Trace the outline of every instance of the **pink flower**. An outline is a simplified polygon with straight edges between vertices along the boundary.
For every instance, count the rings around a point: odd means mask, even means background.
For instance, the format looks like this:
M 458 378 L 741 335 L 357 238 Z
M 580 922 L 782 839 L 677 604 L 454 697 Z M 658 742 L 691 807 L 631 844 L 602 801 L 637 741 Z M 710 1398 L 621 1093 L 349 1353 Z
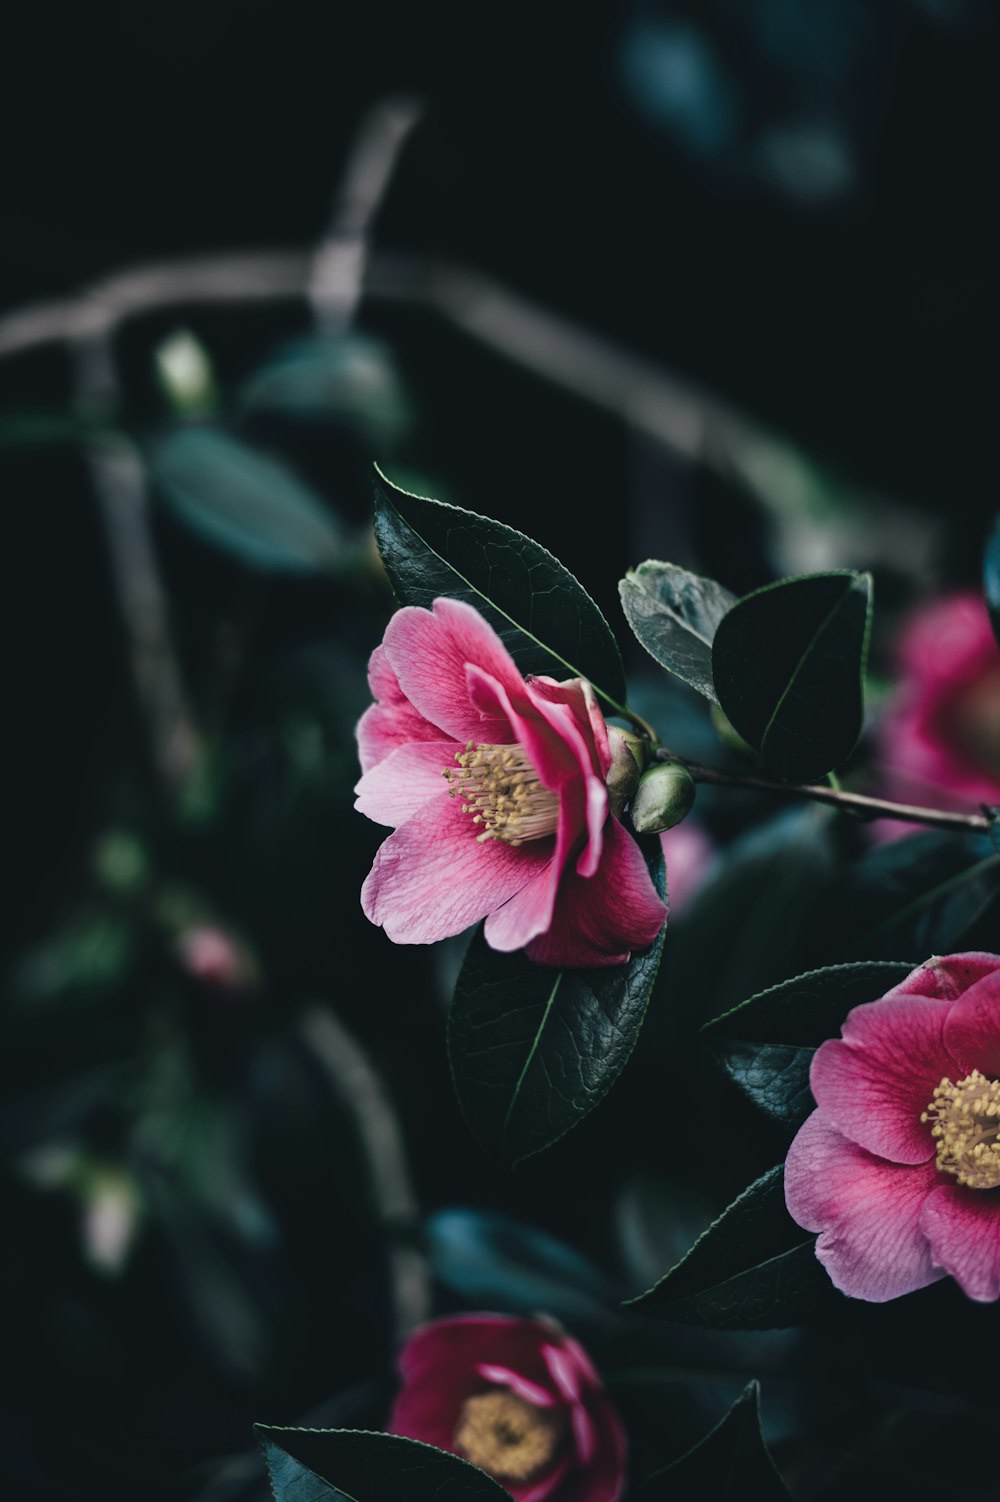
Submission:
M 377 701 L 359 721 L 358 738 L 363 775 L 356 788 L 358 810 L 395 830 L 382 845 L 361 893 L 363 909 L 395 942 L 429 943 L 458 933 L 485 917 L 486 941 L 498 951 L 526 947 L 530 958 L 542 964 L 580 967 L 620 964 L 654 940 L 666 915 L 636 842 L 610 812 L 605 779 L 611 765 L 607 728 L 587 681 L 523 678 L 498 636 L 478 612 L 464 602 L 441 598 L 429 610 L 408 606 L 395 613 L 370 661 L 369 680 Z
M 983 599 L 970 591 L 935 600 L 917 611 L 902 633 L 896 652 L 901 683 L 883 718 L 878 737 L 884 793 L 900 800 L 958 808 L 1000 802 L 1000 656 Z M 904 832 L 905 827 L 893 824 L 893 833 Z
M 792 1143 L 785 1165 L 785 1196 L 790 1215 L 804 1229 L 821 1232 L 815 1249 L 836 1287 L 853 1297 L 881 1303 L 951 1274 L 970 1298 L 990 1302 L 1000 1297 L 1000 954 L 967 953 L 926 962 L 880 1000 L 853 1008 L 838 1039 L 823 1043 L 814 1057 L 809 1080 L 817 1106 Z
M 694 898 L 710 868 L 715 854 L 712 841 L 701 825 L 691 817 L 659 835 L 667 869 L 669 906 L 672 917 L 676 917 Z
M 478 1313 L 431 1322 L 413 1333 L 400 1355 L 402 1385 L 388 1426 L 391 1431 L 461 1455 L 494 1477 L 519 1502 L 618 1502 L 624 1486 L 628 1444 L 620 1420 L 584 1350 L 552 1322 Z

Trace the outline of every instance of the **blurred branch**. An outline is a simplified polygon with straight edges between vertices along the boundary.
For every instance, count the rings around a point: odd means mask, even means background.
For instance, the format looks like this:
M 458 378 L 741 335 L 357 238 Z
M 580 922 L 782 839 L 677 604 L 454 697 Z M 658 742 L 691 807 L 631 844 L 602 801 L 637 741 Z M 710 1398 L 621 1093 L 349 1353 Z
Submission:
M 367 1178 L 374 1206 L 388 1239 L 388 1252 L 395 1333 L 400 1340 L 430 1314 L 430 1281 L 426 1260 L 420 1248 L 405 1242 L 419 1227 L 419 1207 L 396 1114 L 383 1083 L 358 1042 L 330 1010 L 317 1006 L 307 1011 L 300 1025 L 301 1036 L 353 1118 L 368 1168 Z

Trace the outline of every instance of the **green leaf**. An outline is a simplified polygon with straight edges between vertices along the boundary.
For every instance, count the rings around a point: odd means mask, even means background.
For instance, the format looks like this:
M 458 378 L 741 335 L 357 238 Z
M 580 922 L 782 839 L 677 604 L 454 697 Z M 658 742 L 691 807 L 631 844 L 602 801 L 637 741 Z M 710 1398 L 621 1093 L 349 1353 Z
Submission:
M 275 1502 L 400 1502 L 404 1497 L 407 1502 L 510 1502 L 509 1493 L 482 1471 L 461 1458 L 418 1441 L 389 1434 L 358 1430 L 285 1428 L 258 1424 L 254 1426 L 265 1458 Z
M 843 764 L 856 744 L 863 721 L 863 679 L 871 612 L 871 577 L 865 574 L 841 571 L 784 580 L 756 591 L 739 601 L 719 623 L 712 649 L 713 675 L 719 702 L 738 733 L 758 751 L 769 768 L 788 780 L 809 780 Z
M 848 898 L 857 914 L 867 893 L 869 901 L 864 907 L 867 917 L 852 951 L 877 957 L 906 950 L 924 957 L 954 952 L 969 931 L 1000 896 L 1000 854 L 984 854 L 990 847 L 985 841 L 959 842 L 952 836 L 931 835 L 910 836 L 874 852 L 855 868 L 856 883 Z
M 304 573 L 339 574 L 354 560 L 354 548 L 339 521 L 319 497 L 282 464 L 215 429 L 200 426 L 175 429 L 157 442 L 150 453 L 151 470 L 161 495 L 177 516 L 213 544 L 250 566 L 271 571 Z
M 721 619 L 736 602 L 736 597 L 718 583 L 668 563 L 648 560 L 629 572 L 619 585 L 623 611 L 636 637 L 651 656 L 671 673 L 714 702 L 718 702 L 712 674 L 712 642 Z
M 473 940 L 457 982 L 448 1025 L 448 1050 L 455 1087 L 463 1113 L 479 1143 L 493 1158 L 511 1165 L 546 1148 L 570 1131 L 600 1102 L 620 1074 L 634 1048 L 659 966 L 666 925 L 652 945 L 625 965 L 582 970 L 548 968 L 533 964 L 522 952 L 503 954 L 489 948 L 479 931 Z M 658 840 L 648 864 L 658 891 L 664 896 L 666 879 Z
M 722 616 L 736 604 L 736 597 L 711 578 L 704 578 L 672 563 L 660 563 L 655 559 L 649 559 L 627 573 L 618 586 L 625 618 L 647 651 L 668 671 L 718 704 L 712 673 L 712 642 Z
M 759 1384 L 755 1381 L 750 1383 L 722 1421 L 692 1450 L 649 1478 L 636 1491 L 636 1502 L 722 1502 L 785 1502 L 790 1495 L 770 1455 L 762 1432 L 759 1407 Z
M 501 523 L 449 504 L 409 494 L 377 471 L 375 483 L 375 536 L 394 592 L 402 604 L 429 607 L 439 595 L 462 599 L 475 606 L 496 630 L 523 673 L 586 678 L 614 711 L 621 711 L 625 697 L 625 679 L 617 643 L 600 609 L 570 572 L 537 542 Z
M 760 992 L 703 1028 L 712 1052 L 735 1083 L 770 1116 L 783 1123 L 798 1127 L 813 1108 L 808 1072 L 816 1047 L 826 1039 L 838 1035 L 846 1015 L 854 1006 L 879 999 L 916 968 L 912 962 L 863 962 L 825 968 L 807 973 Z
M 776 1166 L 747 1188 L 697 1240 L 688 1253 L 656 1285 L 626 1305 L 639 1313 L 684 1324 L 721 1329 L 766 1329 L 798 1324 L 837 1300 L 830 1278 L 815 1256 L 815 1237 L 798 1227 L 788 1214 L 784 1201 L 783 1165 Z

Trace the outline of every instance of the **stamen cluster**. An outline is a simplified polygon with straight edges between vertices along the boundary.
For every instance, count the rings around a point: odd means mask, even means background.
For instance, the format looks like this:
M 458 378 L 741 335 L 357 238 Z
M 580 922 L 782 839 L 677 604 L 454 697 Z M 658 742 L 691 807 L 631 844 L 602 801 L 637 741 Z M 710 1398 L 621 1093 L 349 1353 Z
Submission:
M 551 1464 L 565 1429 L 565 1415 L 561 1410 L 543 1409 L 511 1392 L 497 1389 L 468 1398 L 463 1406 L 454 1438 L 455 1450 L 500 1481 L 523 1484 L 534 1479 Z
M 484 826 L 477 836 L 478 841 L 499 840 L 516 847 L 527 841 L 540 839 L 556 833 L 559 805 L 557 795 L 543 786 L 523 747 L 517 743 L 502 745 L 478 744 L 470 740 L 463 751 L 454 753 L 458 768 L 445 767 L 443 774 L 450 784 L 449 796 L 462 798 L 462 812 L 470 814 L 474 824 Z
M 975 1068 L 969 1075 L 955 1083 L 945 1076 L 934 1090 L 932 1102 L 921 1116 L 923 1122 L 933 1122 L 932 1133 L 937 1142 L 936 1166 L 941 1171 L 955 1176 L 960 1184 L 977 1189 L 988 1189 L 1000 1186 L 1000 1081 L 989 1079 Z

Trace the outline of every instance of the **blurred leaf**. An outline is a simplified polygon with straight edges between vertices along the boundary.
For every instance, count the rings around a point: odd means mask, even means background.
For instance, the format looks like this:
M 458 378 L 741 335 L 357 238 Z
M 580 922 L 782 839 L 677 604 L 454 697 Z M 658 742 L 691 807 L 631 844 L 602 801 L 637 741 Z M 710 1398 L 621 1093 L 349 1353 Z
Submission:
M 762 1110 L 783 1123 L 798 1126 L 814 1107 L 809 1086 L 809 1069 L 816 1047 L 825 1039 L 837 1036 L 847 1015 L 854 1006 L 879 999 L 915 968 L 914 963 L 863 962 L 814 970 L 759 993 L 704 1027 L 710 1049 L 732 1079 Z
M 831 906 L 826 918 L 829 933 L 858 935 L 847 951 L 852 956 L 880 959 L 909 952 L 922 961 L 931 955 L 953 953 L 968 932 L 1000 894 L 1000 854 L 990 854 L 992 847 L 986 840 L 966 840 L 950 834 L 935 832 L 913 835 L 877 847 L 848 870 L 831 892 Z
M 206 427 L 181 427 L 161 438 L 150 451 L 151 470 L 164 499 L 181 520 L 226 552 L 252 567 L 285 572 L 342 573 L 353 560 L 353 549 L 341 524 L 317 495 L 281 463 L 254 450 L 218 430 Z
M 995 636 L 1000 643 L 1000 517 L 998 517 L 986 543 L 983 556 L 983 583 L 987 607 Z
M 722 1421 L 693 1450 L 647 1479 L 636 1491 L 636 1502 L 722 1502 L 780 1502 L 790 1495 L 768 1451 L 761 1427 L 758 1382 L 750 1383 Z
M 712 650 L 713 673 L 719 702 L 738 733 L 757 749 L 768 766 L 788 780 L 808 780 L 842 764 L 854 749 L 863 724 L 863 680 L 871 612 L 871 576 L 844 571 L 784 580 L 756 591 L 740 600 L 719 623 Z
M 837 1298 L 827 1273 L 815 1256 L 815 1238 L 792 1222 L 784 1203 L 783 1165 L 776 1166 L 747 1188 L 705 1231 L 682 1260 L 649 1290 L 625 1306 L 650 1317 L 719 1329 L 765 1329 L 798 1324 L 832 1303 Z
M 472 1307 L 526 1315 L 542 1311 L 578 1330 L 584 1325 L 606 1323 L 618 1296 L 607 1278 L 576 1250 L 538 1228 L 500 1213 L 458 1208 L 439 1211 L 428 1219 L 424 1233 L 435 1278 Z
M 716 629 L 725 614 L 736 602 L 736 597 L 719 584 L 671 564 L 648 560 L 629 572 L 619 585 L 622 607 L 630 626 L 642 645 L 662 666 L 693 688 L 718 703 L 712 675 L 712 644 Z
M 411 1439 L 372 1431 L 297 1429 L 257 1424 L 255 1429 L 264 1454 L 275 1502 L 404 1502 L 503 1502 L 509 1502 L 509 1493 L 486 1474 L 459 1457 Z
M 375 531 L 380 553 L 395 594 L 401 603 L 429 607 L 437 596 L 449 596 L 471 602 L 497 631 L 523 673 L 587 678 L 613 709 L 619 709 L 625 697 L 624 673 L 616 640 L 597 605 L 564 566 L 535 541 L 501 523 L 460 508 L 402 491 L 377 471 L 375 485 Z
M 338 421 L 357 429 L 367 448 L 383 449 L 398 441 L 412 424 L 412 411 L 389 348 L 375 339 L 351 333 L 336 339 L 318 337 L 297 341 L 282 350 L 249 380 L 242 394 L 242 406 L 248 413 L 274 415 L 310 423 Z
M 95 422 L 93 418 L 58 409 L 52 410 L 29 408 L 0 408 L 0 452 L 37 449 L 47 450 L 68 445 L 75 445 L 105 431 L 105 425 Z
M 479 930 L 472 942 L 457 983 L 448 1024 L 448 1049 L 453 1078 L 462 1111 L 481 1146 L 497 1160 L 511 1165 L 546 1148 L 567 1133 L 598 1104 L 621 1073 L 635 1045 L 659 965 L 666 925 L 651 946 L 625 965 L 582 970 L 548 968 L 533 964 L 522 952 L 503 953 L 490 949 Z M 658 840 L 648 863 L 658 892 L 665 894 L 665 874 Z

